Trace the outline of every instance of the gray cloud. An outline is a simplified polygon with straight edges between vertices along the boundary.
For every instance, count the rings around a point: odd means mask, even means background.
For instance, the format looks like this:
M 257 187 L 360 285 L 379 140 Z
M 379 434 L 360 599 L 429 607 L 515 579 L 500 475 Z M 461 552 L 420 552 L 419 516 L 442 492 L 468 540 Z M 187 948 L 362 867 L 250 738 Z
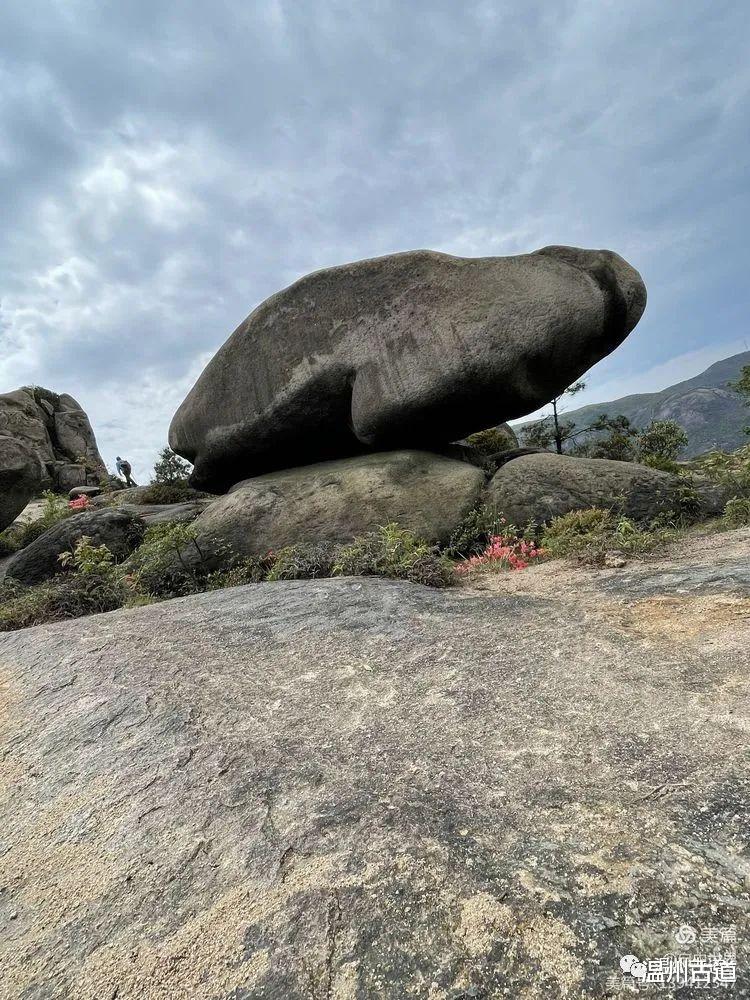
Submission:
M 419 245 L 469 255 L 523 252 L 553 242 L 613 247 L 640 267 L 650 288 L 649 309 L 633 337 L 593 373 L 602 385 L 655 368 L 673 356 L 734 343 L 747 332 L 746 258 L 748 137 L 748 7 L 741 3 L 564 2 L 560 3 L 440 2 L 307 3 L 164 0 L 107 5 L 92 0 L 9 1 L 0 12 L 0 166 L 5 180 L 0 195 L 0 390 L 33 381 L 76 394 L 90 411 L 106 458 L 128 452 L 142 477 L 165 439 L 170 415 L 207 358 L 257 302 L 310 269 Z

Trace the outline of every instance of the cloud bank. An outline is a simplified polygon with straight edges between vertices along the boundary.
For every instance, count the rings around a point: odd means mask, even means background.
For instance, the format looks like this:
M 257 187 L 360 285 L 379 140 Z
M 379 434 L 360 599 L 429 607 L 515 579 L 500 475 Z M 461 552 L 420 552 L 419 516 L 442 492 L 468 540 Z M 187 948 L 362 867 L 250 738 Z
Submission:
M 0 213 L 0 392 L 31 382 L 74 394 L 90 413 L 106 461 L 128 454 L 140 479 L 146 478 L 175 409 L 211 354 L 259 301 L 312 269 L 419 246 L 467 256 L 524 252 L 553 242 L 616 249 L 641 270 L 649 289 L 648 311 L 630 339 L 590 375 L 592 400 L 597 386 L 640 385 L 637 379 L 677 358 L 702 358 L 698 368 L 743 347 L 749 303 L 746 263 L 750 7 L 742 3 L 563 0 L 559 2 L 336 2 L 155 0 L 106 5 L 95 0 L 11 0 L 0 9 Z

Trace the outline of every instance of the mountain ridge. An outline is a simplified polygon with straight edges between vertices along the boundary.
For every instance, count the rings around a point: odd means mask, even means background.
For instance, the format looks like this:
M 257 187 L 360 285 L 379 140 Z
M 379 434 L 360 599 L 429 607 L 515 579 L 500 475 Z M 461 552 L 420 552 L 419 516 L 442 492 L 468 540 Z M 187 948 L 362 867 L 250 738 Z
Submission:
M 613 416 L 624 414 L 637 428 L 643 428 L 653 420 L 673 419 L 688 433 L 689 443 L 681 457 L 689 458 L 713 449 L 733 450 L 748 442 L 743 428 L 750 423 L 750 415 L 741 396 L 727 387 L 728 383 L 737 379 L 743 366 L 750 365 L 750 351 L 745 351 L 716 362 L 697 375 L 655 392 L 631 394 L 614 400 L 591 404 L 564 412 L 564 419 L 574 421 L 577 427 L 586 427 L 602 414 Z M 514 429 L 522 434 L 525 427 L 538 421 L 534 420 L 515 425 Z

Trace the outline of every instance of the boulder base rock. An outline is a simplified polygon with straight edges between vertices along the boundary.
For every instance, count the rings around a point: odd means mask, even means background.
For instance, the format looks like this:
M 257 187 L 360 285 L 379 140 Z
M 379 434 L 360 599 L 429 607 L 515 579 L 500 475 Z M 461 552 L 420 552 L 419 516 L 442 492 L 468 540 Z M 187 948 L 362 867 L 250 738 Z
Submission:
M 141 541 L 145 528 L 142 520 L 130 512 L 114 509 L 102 509 L 84 512 L 72 516 L 57 524 L 12 557 L 6 568 L 6 576 L 27 585 L 34 585 L 53 576 L 61 570 L 58 556 L 64 552 L 71 551 L 78 540 L 88 535 L 96 545 L 106 545 L 118 561 L 125 558 Z
M 636 463 L 569 457 L 546 452 L 517 457 L 503 465 L 491 480 L 488 489 L 488 500 L 514 524 L 524 526 L 531 521 L 542 524 L 571 511 L 595 507 L 621 509 L 625 515 L 637 521 L 650 521 L 661 513 L 679 510 L 684 484 L 674 476 Z M 720 513 L 727 497 L 713 485 L 697 483 L 702 509 L 701 514 L 706 517 Z
M 0 434 L 14 438 L 33 452 L 40 470 L 40 482 L 36 489 L 53 489 L 65 493 L 76 486 L 96 485 L 107 476 L 107 470 L 98 449 L 92 428 L 85 412 L 73 397 L 66 394 L 58 394 L 41 387 L 29 387 L 0 395 Z
M 594 1000 L 621 994 L 608 988 L 624 954 L 653 959 L 675 952 L 674 931 L 681 926 L 735 928 L 738 941 L 748 940 L 747 819 L 750 722 L 746 697 L 748 635 L 740 594 L 721 592 L 712 561 L 713 582 L 701 593 L 685 594 L 689 567 L 679 567 L 681 591 L 644 595 L 636 569 L 581 574 L 589 587 L 612 577 L 618 592 L 597 595 L 596 614 L 582 616 L 578 586 L 562 593 L 553 565 L 508 575 L 528 594 L 449 593 L 381 580 L 324 580 L 243 587 L 0 636 L 3 701 L 0 881 L 5 932 L 0 938 L 4 996 L 31 1000 L 308 1000 L 491 1000 Z M 550 572 L 549 593 L 534 597 L 531 580 Z M 747 543 L 740 566 L 747 577 Z
M 26 443 L 16 438 L 0 434 L 0 531 L 8 527 L 23 510 L 29 501 L 39 492 L 42 479 L 42 468 L 34 452 Z
M 551 246 L 537 252 L 516 257 L 464 259 L 428 251 L 417 251 L 357 262 L 313 273 L 264 302 L 241 324 L 209 364 L 172 420 L 169 438 L 173 449 L 194 463 L 193 485 L 220 493 L 245 476 L 373 450 L 438 446 L 537 409 L 620 344 L 640 319 L 647 296 L 639 273 L 614 252 Z
M 479 498 L 485 482 L 485 473 L 473 465 L 425 452 L 403 451 L 368 455 L 269 474 L 237 484 L 229 494 L 214 501 L 194 524 L 199 537 L 227 545 L 240 555 L 259 555 L 299 542 L 345 541 L 393 521 L 430 542 L 444 541 Z

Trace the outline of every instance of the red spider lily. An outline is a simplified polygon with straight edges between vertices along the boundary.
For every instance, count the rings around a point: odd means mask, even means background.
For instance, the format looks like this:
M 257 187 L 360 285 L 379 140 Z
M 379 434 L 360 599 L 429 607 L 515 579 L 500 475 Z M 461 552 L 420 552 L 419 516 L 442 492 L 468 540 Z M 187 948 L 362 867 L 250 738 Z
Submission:
M 460 563 L 456 568 L 459 573 L 467 573 L 476 568 L 484 566 L 490 566 L 512 570 L 520 570 L 528 567 L 532 561 L 545 555 L 547 551 L 538 547 L 535 542 L 522 539 L 512 536 L 495 535 L 491 537 L 487 548 L 479 555 L 473 556 Z

